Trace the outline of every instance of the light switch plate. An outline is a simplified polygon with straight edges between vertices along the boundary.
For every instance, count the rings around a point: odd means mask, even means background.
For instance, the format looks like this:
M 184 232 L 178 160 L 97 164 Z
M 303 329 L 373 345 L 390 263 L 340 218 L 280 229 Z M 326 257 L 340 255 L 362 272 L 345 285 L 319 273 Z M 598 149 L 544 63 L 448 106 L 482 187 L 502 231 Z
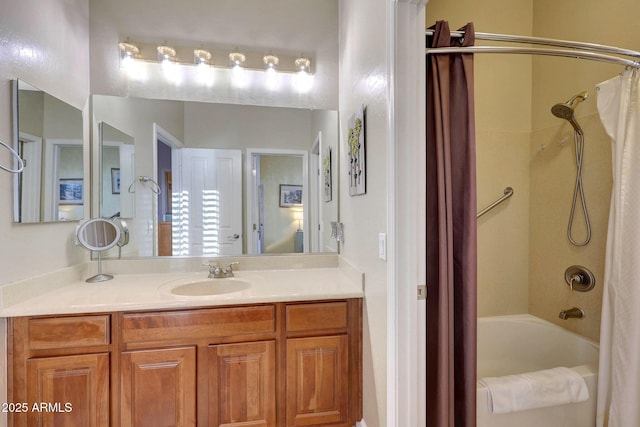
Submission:
M 382 260 L 386 261 L 387 256 L 386 249 L 386 233 L 379 233 L 379 258 Z

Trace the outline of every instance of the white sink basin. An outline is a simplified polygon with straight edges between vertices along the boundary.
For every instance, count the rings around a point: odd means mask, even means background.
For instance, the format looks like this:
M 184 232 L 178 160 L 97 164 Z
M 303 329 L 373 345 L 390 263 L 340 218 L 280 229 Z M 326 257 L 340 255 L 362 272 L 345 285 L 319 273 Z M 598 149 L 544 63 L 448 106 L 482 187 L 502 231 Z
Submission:
M 241 279 L 229 278 L 225 278 L 223 279 L 212 279 L 196 280 L 181 284 L 175 285 L 170 289 L 170 293 L 180 296 L 207 296 L 231 293 L 241 291 L 250 287 L 250 283 Z

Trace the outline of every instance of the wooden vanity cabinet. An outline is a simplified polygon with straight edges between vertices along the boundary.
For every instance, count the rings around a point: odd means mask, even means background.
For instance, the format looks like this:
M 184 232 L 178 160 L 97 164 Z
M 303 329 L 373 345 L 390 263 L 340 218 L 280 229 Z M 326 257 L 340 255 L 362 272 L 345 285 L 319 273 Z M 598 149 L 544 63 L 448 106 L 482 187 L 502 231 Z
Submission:
M 115 313 L 79 316 L 10 318 L 10 339 L 9 400 L 13 402 L 73 402 L 73 413 L 10 413 L 10 426 L 92 426 L 140 427 L 165 425 L 179 427 L 292 427 L 311 426 L 352 427 L 362 416 L 361 335 L 361 299 L 352 300 L 264 304 L 194 309 Z
M 275 340 L 258 342 L 215 345 L 209 347 L 209 358 L 208 362 L 209 378 L 209 426 L 241 427 L 246 426 L 267 427 L 276 425 L 276 351 Z
M 332 426 L 351 427 L 361 419 L 362 385 L 361 366 L 361 300 L 287 304 L 286 311 L 286 427 L 311 426 Z
M 156 426 L 161 424 L 144 423 L 145 414 L 166 411 L 169 419 L 174 420 L 174 414 L 186 414 L 167 425 L 182 427 L 199 426 L 276 426 L 275 401 L 276 397 L 275 372 L 276 306 L 272 304 L 226 307 L 188 310 L 126 313 L 121 313 L 121 345 L 126 349 L 121 358 L 122 385 L 121 402 L 122 427 Z M 148 360 L 158 359 L 150 364 L 156 367 L 157 375 L 167 377 L 164 382 L 160 379 L 150 385 L 130 377 L 134 371 L 129 371 L 124 367 L 130 364 L 129 356 L 144 354 Z M 165 393 L 164 388 L 166 383 L 170 384 L 169 389 L 180 388 L 182 393 L 176 393 L 174 401 L 164 403 L 162 408 L 143 408 L 138 415 L 129 413 L 139 407 L 136 402 L 157 400 L 158 394 Z M 164 357 L 163 353 L 176 351 L 176 347 L 185 347 L 180 351 L 192 349 L 194 363 L 185 364 L 184 371 L 178 371 L 177 359 Z M 186 404 L 188 399 L 179 402 L 181 396 L 190 396 L 190 406 L 181 411 L 176 410 Z M 130 423 L 131 419 L 139 421 Z
M 123 352 L 120 359 L 121 385 L 120 408 L 121 427 L 154 427 L 163 425 L 172 426 L 196 426 L 196 347 L 180 347 L 178 348 L 160 349 Z
M 9 426 L 22 427 L 48 426 L 73 427 L 77 426 L 98 427 L 110 427 L 110 356 L 111 348 L 110 337 L 111 327 L 110 323 L 111 315 L 96 315 L 35 318 L 9 318 L 8 389 L 8 404 Z

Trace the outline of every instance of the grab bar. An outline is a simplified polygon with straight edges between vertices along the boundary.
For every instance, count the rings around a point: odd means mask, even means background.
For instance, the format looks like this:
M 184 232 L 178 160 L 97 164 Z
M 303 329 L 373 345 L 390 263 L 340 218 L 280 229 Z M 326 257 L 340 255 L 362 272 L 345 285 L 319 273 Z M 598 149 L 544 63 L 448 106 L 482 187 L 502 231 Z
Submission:
M 501 197 L 491 204 L 477 213 L 477 218 L 479 218 L 494 208 L 513 195 L 514 191 L 512 187 L 507 187 L 504 189 L 504 193 Z

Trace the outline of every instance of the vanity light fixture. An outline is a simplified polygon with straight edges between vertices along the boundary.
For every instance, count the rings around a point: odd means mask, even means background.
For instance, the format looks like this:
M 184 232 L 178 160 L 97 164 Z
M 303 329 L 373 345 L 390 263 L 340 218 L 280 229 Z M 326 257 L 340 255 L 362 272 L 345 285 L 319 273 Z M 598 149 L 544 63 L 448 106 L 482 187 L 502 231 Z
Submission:
M 194 52 L 194 63 L 197 65 L 210 65 L 210 60 L 211 62 L 212 55 L 209 51 L 202 49 L 196 49 L 192 52 Z
M 263 61 L 266 66 L 267 70 L 274 70 L 278 64 L 279 62 L 279 58 L 271 53 L 263 57 Z
M 306 81 L 307 76 L 312 76 L 311 65 L 313 59 L 303 54 L 296 55 L 274 54 L 270 49 L 268 54 L 252 51 L 244 51 L 237 47 L 227 50 L 220 47 L 203 47 L 171 46 L 166 43 L 133 43 L 128 38 L 119 43 L 120 67 L 132 79 L 143 81 L 152 69 L 147 64 L 161 64 L 166 78 L 176 84 L 180 84 L 185 79 L 190 79 L 192 75 L 201 83 L 210 86 L 214 75 L 220 75 L 220 69 L 231 69 L 233 76 L 241 75 L 240 71 L 249 70 L 249 74 L 241 78 L 246 80 L 253 72 L 264 71 L 266 76 L 265 82 L 268 88 L 275 90 L 280 89 L 282 81 L 286 81 L 285 74 L 296 74 L 289 79 L 295 81 L 294 86 L 311 87 Z M 184 66 L 194 66 L 198 68 L 196 72 L 188 71 Z M 296 82 L 303 79 L 305 84 L 301 85 Z M 231 78 L 237 80 L 236 76 Z
M 176 55 L 176 50 L 171 47 L 167 45 L 162 45 L 158 46 L 157 45 L 158 61 L 163 64 L 167 64 L 173 61 Z
M 298 57 L 294 62 L 296 67 L 300 72 L 309 73 L 310 69 L 310 60 L 303 56 Z
M 242 53 L 241 53 L 236 49 L 235 51 L 230 53 L 229 55 L 229 59 L 232 67 L 242 67 L 244 64 L 246 60 L 246 56 Z
M 137 46 L 130 42 L 128 37 L 124 42 L 120 42 L 118 46 L 120 51 L 120 65 L 122 69 L 131 69 L 133 60 L 138 58 L 140 50 Z
M 119 46 L 121 58 L 123 61 L 133 59 L 138 55 L 140 51 L 138 47 L 129 41 L 128 37 L 124 42 L 120 42 L 118 46 Z

